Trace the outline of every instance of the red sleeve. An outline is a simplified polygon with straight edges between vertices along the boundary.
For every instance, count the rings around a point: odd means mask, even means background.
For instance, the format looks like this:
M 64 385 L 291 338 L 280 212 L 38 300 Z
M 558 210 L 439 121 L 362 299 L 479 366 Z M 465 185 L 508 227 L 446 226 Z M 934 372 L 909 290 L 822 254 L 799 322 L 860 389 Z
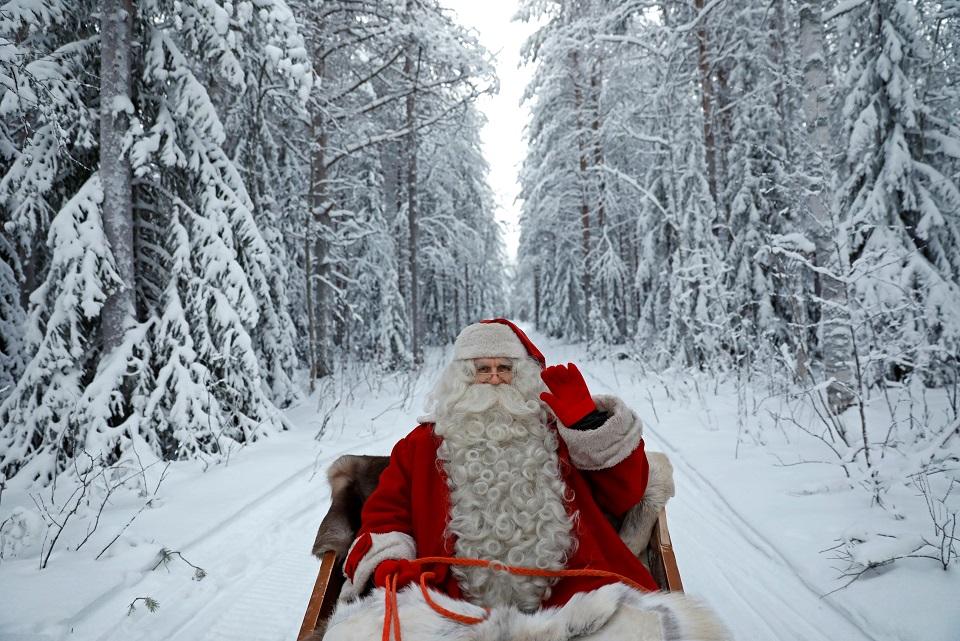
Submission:
M 644 442 L 642 438 L 636 448 L 624 459 L 611 467 L 598 470 L 581 470 L 581 472 L 591 486 L 595 501 L 603 510 L 617 518 L 622 518 L 628 510 L 641 501 L 647 486 L 649 474 L 649 465 L 644 448 Z
M 377 486 L 365 502 L 361 514 L 361 527 L 353 544 L 347 554 L 343 568 L 344 574 L 356 590 L 361 590 L 378 563 L 385 559 L 414 558 L 416 552 L 411 517 L 409 470 L 413 453 L 411 443 L 408 436 L 396 444 L 392 451 L 389 464 L 381 474 Z
M 410 500 L 410 477 L 409 472 L 411 455 L 408 437 L 398 442 L 394 447 L 388 465 L 380 476 L 377 487 L 365 502 L 362 509 L 360 534 L 367 533 L 381 533 L 391 531 L 397 531 L 412 535 L 412 516 Z

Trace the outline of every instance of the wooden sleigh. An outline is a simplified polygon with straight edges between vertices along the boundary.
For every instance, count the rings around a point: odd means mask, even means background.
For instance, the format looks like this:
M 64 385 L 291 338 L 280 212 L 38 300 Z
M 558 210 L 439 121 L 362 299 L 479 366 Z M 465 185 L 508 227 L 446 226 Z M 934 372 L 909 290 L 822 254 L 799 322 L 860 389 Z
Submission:
M 360 526 L 360 514 L 364 502 L 376 487 L 376 481 L 389 462 L 389 456 L 341 456 L 331 467 L 328 476 L 331 486 L 331 505 L 320 525 L 312 552 L 322 561 L 297 639 L 301 641 L 320 641 L 340 594 L 344 581 L 342 570 L 343 559 Z M 662 591 L 682 592 L 683 588 L 667 524 L 665 502 L 668 497 L 664 494 L 663 501 L 646 507 L 655 510 L 655 521 L 649 534 L 641 533 L 649 540 L 638 542 L 633 539 L 631 549 L 646 548 L 639 555 L 649 569 Z M 647 452 L 652 463 L 662 460 L 660 466 L 652 465 L 651 480 L 654 469 L 660 469 L 671 478 L 663 479 L 672 497 L 672 470 L 663 454 Z M 626 518 L 623 524 L 614 522 L 623 537 Z

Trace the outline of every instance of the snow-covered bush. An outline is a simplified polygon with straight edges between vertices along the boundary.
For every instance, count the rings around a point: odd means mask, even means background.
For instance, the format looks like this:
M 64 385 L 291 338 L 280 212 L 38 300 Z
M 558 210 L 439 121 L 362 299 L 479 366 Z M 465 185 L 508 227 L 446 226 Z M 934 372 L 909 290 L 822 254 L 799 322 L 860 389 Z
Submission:
M 45 527 L 43 520 L 37 512 L 18 506 L 13 509 L 10 514 L 0 520 L 0 560 L 28 557 L 38 554 L 40 548 Z

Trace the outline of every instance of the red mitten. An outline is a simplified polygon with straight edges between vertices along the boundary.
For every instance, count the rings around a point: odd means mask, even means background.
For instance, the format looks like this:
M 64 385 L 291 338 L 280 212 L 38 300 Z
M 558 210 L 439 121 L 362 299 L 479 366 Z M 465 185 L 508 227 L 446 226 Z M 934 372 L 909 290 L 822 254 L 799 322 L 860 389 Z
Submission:
M 397 575 L 396 587 L 399 589 L 409 583 L 419 584 L 421 574 L 429 572 L 433 574 L 426 582 L 432 585 L 440 585 L 446 578 L 447 565 L 439 565 L 424 564 L 418 561 L 412 561 L 404 559 L 389 559 L 383 561 L 376 567 L 374 575 L 374 585 L 378 587 L 386 587 L 388 576 Z
M 562 424 L 568 427 L 573 425 L 597 409 L 581 373 L 573 363 L 568 363 L 567 366 L 559 365 L 548 367 L 541 372 L 541 377 L 550 391 L 542 393 L 540 397 L 553 411 Z

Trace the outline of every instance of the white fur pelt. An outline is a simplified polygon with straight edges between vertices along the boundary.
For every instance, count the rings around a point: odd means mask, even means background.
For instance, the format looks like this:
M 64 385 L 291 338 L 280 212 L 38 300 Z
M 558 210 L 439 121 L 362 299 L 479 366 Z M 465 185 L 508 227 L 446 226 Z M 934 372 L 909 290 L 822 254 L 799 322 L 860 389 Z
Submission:
M 576 594 L 565 606 L 527 613 L 510 606 L 495 607 L 486 614 L 482 608 L 431 590 L 431 597 L 443 607 L 463 615 L 486 618 L 481 623 L 469 625 L 456 622 L 434 611 L 425 601 L 418 586 L 410 586 L 400 591 L 397 597 L 402 639 L 406 641 L 641 641 L 727 641 L 731 638 L 724 626 L 709 609 L 696 600 L 681 593 L 642 593 L 622 584 L 609 584 L 591 592 Z M 363 641 L 381 638 L 384 615 L 384 589 L 376 589 L 365 598 L 351 602 L 342 602 L 331 618 L 323 641 Z
M 451 509 L 447 530 L 455 539 L 455 555 L 547 569 L 563 569 L 574 544 L 572 517 L 567 514 L 563 498 L 568 489 L 559 475 L 558 436 L 547 427 L 539 396 L 543 389 L 538 367 L 531 359 L 513 359 L 513 384 L 474 384 L 473 362 L 458 361 L 446 372 L 433 396 L 436 402 L 435 431 L 443 440 L 437 453 L 448 479 Z M 542 577 L 521 577 L 484 568 L 454 566 L 452 570 L 463 590 L 474 603 L 490 607 L 512 604 L 525 611 L 535 611 L 547 597 L 554 579 Z

